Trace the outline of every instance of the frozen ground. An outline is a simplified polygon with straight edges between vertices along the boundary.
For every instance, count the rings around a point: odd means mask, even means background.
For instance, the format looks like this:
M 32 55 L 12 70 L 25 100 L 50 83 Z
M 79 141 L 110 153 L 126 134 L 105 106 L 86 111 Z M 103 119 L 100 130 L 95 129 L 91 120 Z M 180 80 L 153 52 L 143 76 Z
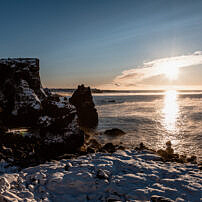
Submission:
M 7 198 L 7 201 L 55 201 L 75 202 L 78 201 L 149 201 L 153 198 L 153 201 L 161 196 L 169 201 L 202 201 L 202 174 L 195 164 L 164 163 L 159 161 L 159 157 L 149 152 L 127 151 L 118 151 L 114 154 L 100 153 L 83 156 L 76 159 L 68 160 L 54 161 L 34 167 L 27 168 L 17 173 L 5 173 L 0 176 L 0 188 L 1 196 L 0 201 Z M 11 168 L 9 171 L 14 172 Z

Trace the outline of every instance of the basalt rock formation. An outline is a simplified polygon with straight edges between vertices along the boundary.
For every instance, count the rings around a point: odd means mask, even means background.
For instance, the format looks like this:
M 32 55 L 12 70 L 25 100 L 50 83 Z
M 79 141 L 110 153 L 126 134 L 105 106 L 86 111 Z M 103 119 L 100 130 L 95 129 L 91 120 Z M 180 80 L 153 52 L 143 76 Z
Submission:
M 91 93 L 91 91 L 90 87 L 85 87 L 84 85 L 80 85 L 77 89 L 73 94 L 71 98 L 69 98 L 69 102 L 76 107 L 77 112 L 78 114 L 79 124 L 81 127 L 88 128 L 96 128 L 98 124 L 98 114 L 96 109 L 95 108 L 95 107 Z
M 35 132 L 31 132 L 32 140 L 30 144 L 39 144 L 35 152 L 43 156 L 43 155 L 56 156 L 66 152 L 73 152 L 75 151 L 84 144 L 84 134 L 80 129 L 78 122 L 78 114 L 80 114 L 73 105 L 69 103 L 66 97 L 51 94 L 48 89 L 43 89 L 40 78 L 39 71 L 39 60 L 34 58 L 16 58 L 12 59 L 1 59 L 0 62 L 0 133 L 5 135 L 0 138 L 0 144 L 11 147 L 15 144 L 9 144 L 9 142 L 16 142 L 13 140 L 19 137 L 15 135 L 11 135 L 5 136 L 7 129 L 18 128 L 23 127 L 30 128 Z M 85 100 L 85 98 L 80 97 L 81 100 Z M 20 139 L 23 145 L 23 138 Z M 85 96 L 84 92 L 81 96 Z M 91 98 L 92 101 L 92 96 L 88 94 Z M 22 156 L 18 157 L 22 159 Z M 26 143 L 30 141 L 25 141 Z
M 11 126 L 30 125 L 30 124 L 34 125 L 37 121 L 41 108 L 41 101 L 47 96 L 43 90 L 40 79 L 39 72 L 39 60 L 30 58 L 18 59 L 1 59 L 0 62 L 0 107 L 1 109 L 0 118 L 5 126 Z

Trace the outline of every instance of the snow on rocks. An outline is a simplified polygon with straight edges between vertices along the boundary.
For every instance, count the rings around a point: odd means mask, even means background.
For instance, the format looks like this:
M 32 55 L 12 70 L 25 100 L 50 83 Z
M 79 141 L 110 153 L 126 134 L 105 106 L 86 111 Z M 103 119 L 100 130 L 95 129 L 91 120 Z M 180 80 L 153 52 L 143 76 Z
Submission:
M 143 151 L 139 152 L 134 150 L 126 150 L 124 151 L 118 151 L 112 154 L 102 153 L 91 154 L 70 160 L 62 159 L 64 160 L 48 162 L 37 166 L 24 169 L 18 173 L 0 175 L 0 190 L 3 198 L 8 198 L 12 201 L 36 201 L 123 201 L 158 201 L 162 200 L 171 201 L 201 201 L 202 177 L 201 172 L 196 165 L 190 164 L 170 163 L 166 163 L 159 161 L 159 157 L 152 153 Z
M 12 112 L 13 115 L 18 115 L 18 110 L 19 110 L 25 106 L 27 105 L 32 108 L 36 110 L 40 110 L 41 106 L 41 103 L 39 99 L 35 93 L 30 87 L 29 89 L 29 85 L 26 80 L 21 80 L 20 83 L 19 87 L 16 89 L 17 93 L 16 95 L 14 107 L 15 107 Z

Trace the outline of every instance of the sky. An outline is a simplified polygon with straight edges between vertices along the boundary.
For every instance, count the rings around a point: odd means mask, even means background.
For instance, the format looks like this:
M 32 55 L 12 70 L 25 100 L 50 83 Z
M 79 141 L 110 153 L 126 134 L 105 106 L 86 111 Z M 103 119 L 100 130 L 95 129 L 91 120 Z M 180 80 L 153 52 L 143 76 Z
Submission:
M 92 88 L 111 89 L 165 89 L 169 88 L 190 89 L 202 89 L 202 0 L 156 0 L 154 1 L 148 0 L 74 0 L 70 1 L 66 0 L 19 0 L 0 0 L 0 58 L 25 57 L 36 57 L 40 59 L 40 73 L 42 82 L 44 87 L 57 88 L 76 88 L 78 84 L 90 85 Z

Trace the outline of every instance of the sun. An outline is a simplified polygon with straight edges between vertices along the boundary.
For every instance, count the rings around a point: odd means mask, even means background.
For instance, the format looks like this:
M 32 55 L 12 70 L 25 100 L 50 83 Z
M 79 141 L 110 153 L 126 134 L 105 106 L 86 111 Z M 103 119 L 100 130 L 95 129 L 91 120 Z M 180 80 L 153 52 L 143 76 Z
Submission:
M 162 74 L 163 74 L 170 80 L 176 80 L 178 77 L 179 72 L 179 68 L 178 64 L 173 61 L 171 61 L 164 63 L 161 67 Z

